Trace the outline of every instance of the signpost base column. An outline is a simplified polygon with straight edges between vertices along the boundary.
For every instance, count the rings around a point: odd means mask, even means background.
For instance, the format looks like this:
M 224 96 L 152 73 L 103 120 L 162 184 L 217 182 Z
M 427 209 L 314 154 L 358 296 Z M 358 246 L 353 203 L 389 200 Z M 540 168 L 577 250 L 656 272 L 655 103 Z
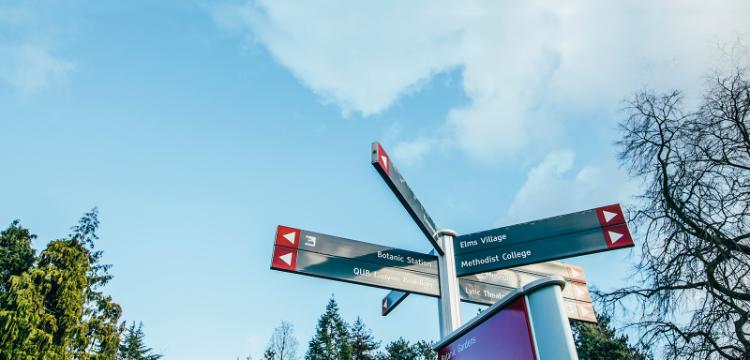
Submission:
M 439 303 L 439 310 L 440 332 L 441 338 L 446 336 L 457 329 L 461 326 L 460 309 L 460 296 L 458 284 L 458 278 L 456 274 L 455 258 L 453 240 L 456 234 L 453 230 L 440 230 L 435 234 L 440 240 L 444 254 L 438 256 L 440 294 Z
M 538 359 L 578 359 L 573 337 L 564 306 L 561 289 L 564 284 L 542 287 L 526 294 L 529 319 L 532 327 Z

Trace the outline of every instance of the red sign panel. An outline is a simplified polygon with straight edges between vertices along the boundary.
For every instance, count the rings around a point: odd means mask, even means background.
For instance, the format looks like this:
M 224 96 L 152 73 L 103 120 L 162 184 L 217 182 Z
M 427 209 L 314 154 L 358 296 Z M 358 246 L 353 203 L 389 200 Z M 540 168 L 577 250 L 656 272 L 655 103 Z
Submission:
M 493 316 L 477 326 L 464 335 L 439 350 L 438 360 L 473 360 L 482 359 L 505 360 L 532 360 L 536 359 L 526 306 L 524 297 L 520 297 L 512 303 Z
M 299 248 L 300 231 L 299 229 L 278 225 L 277 229 L 275 245 L 280 246 L 295 248 Z
M 298 252 L 296 249 L 286 248 L 287 247 L 274 246 L 274 252 L 272 262 L 272 268 L 283 270 L 292 271 L 297 271 L 297 258 Z
M 601 229 L 604 233 L 606 240 L 608 248 L 632 247 L 634 244 L 630 233 L 627 224 L 621 224 Z
M 619 204 L 614 204 L 612 205 L 604 206 L 596 209 L 597 216 L 602 227 L 619 224 L 625 223 L 625 219 L 624 214 Z

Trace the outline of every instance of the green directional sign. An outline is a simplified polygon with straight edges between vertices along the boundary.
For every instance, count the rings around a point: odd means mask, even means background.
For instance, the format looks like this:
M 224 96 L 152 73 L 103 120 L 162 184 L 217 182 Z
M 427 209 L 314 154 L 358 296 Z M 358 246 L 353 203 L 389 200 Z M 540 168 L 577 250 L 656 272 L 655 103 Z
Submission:
M 399 200 L 420 229 L 440 255 L 444 254 L 443 250 L 435 237 L 437 230 L 436 225 L 399 172 L 393 164 L 389 156 L 378 142 L 372 143 L 372 157 L 371 162 Z
M 533 221 L 485 231 L 458 236 L 454 238 L 455 253 L 458 255 L 491 249 L 501 246 L 505 246 L 547 238 L 556 237 L 568 234 L 610 226 L 625 224 L 624 214 L 619 204 L 614 204 L 593 209 Z
M 531 241 L 501 245 L 480 251 L 461 254 L 456 256 L 457 276 L 463 276 L 492 271 L 530 264 L 610 250 L 625 247 L 630 247 L 634 245 L 626 223 L 613 226 L 573 233 Z

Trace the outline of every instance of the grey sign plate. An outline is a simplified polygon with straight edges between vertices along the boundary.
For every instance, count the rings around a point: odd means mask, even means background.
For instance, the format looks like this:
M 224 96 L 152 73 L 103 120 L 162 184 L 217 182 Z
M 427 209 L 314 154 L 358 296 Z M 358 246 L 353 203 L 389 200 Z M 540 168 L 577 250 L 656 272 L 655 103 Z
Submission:
M 275 270 L 288 271 L 318 277 L 371 286 L 432 296 L 439 296 L 438 277 L 434 275 L 397 268 L 384 266 L 362 261 L 338 257 L 297 249 L 275 245 L 271 268 Z
M 625 223 L 624 215 L 619 204 L 615 204 L 597 208 L 509 226 L 480 232 L 457 236 L 454 240 L 455 254 L 460 255 L 495 248 L 499 246 L 505 246 L 552 237 L 594 229 L 599 229 L 605 226 L 611 226 Z
M 283 226 L 278 226 L 276 237 L 276 245 L 297 248 L 307 251 L 381 265 L 391 267 L 397 267 L 432 274 L 438 274 L 437 256 L 412 251 L 378 245 L 315 232 Z
M 372 143 L 371 163 L 388 185 L 410 215 L 438 253 L 442 255 L 444 253 L 441 247 L 435 238 L 435 234 L 437 230 L 435 223 L 427 213 L 423 206 L 406 182 L 392 162 L 389 156 L 378 142 Z

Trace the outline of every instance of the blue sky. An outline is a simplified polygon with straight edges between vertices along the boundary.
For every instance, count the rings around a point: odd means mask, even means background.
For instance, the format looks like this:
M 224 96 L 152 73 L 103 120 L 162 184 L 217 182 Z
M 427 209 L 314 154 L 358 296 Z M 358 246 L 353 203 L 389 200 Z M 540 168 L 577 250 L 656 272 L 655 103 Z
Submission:
M 417 251 L 429 250 L 429 245 L 368 162 L 370 142 L 380 140 L 437 223 L 464 233 L 616 202 L 628 203 L 637 186 L 616 164 L 617 121 L 622 118 L 622 100 L 643 87 L 684 89 L 692 102 L 710 69 L 722 66 L 724 51 L 749 32 L 747 1 L 683 2 L 608 4 L 581 0 L 567 3 L 443 2 L 219 2 L 169 1 L 159 2 L 5 1 L 0 4 L 0 186 L 0 222 L 18 218 L 40 236 L 35 246 L 64 235 L 84 212 L 97 205 L 101 211 L 101 247 L 115 277 L 107 289 L 124 308 L 124 319 L 143 321 L 150 346 L 174 359 L 225 359 L 261 353 L 273 328 L 283 320 L 294 322 L 303 350 L 329 297 L 334 294 L 347 321 L 361 316 L 379 339 L 438 339 L 436 300 L 413 295 L 386 319 L 378 314 L 382 290 L 269 271 L 275 225 L 281 224 Z M 627 272 L 636 255 L 621 250 L 568 260 L 583 266 L 592 285 L 609 289 L 627 284 Z M 464 321 L 477 311 L 466 305 Z

